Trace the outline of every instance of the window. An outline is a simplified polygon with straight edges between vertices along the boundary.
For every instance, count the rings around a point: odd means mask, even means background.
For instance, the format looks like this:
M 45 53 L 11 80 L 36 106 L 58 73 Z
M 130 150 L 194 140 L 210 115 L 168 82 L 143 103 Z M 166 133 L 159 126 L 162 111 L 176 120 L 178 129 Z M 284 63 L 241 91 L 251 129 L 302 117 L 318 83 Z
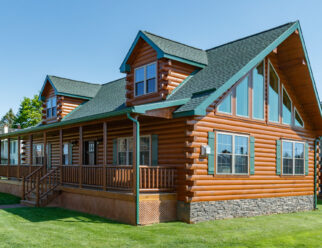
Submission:
M 218 106 L 218 111 L 223 113 L 227 113 L 231 114 L 231 103 L 232 95 L 230 92 L 230 94 L 226 96 Z
M 36 165 L 42 165 L 43 163 L 44 153 L 43 144 L 34 144 L 33 147 L 33 163 Z
M 72 163 L 72 144 L 70 143 L 66 143 L 64 144 L 63 145 L 63 165 L 71 165 Z
M 294 107 L 294 122 L 295 126 L 300 127 L 304 127 L 304 123 L 301 117 L 296 109 Z
M 121 165 L 132 165 L 133 163 L 133 139 L 132 137 L 128 137 L 126 138 L 120 138 L 119 137 L 117 146 L 118 158 L 118 164 Z M 150 136 L 144 136 L 140 138 L 140 164 L 143 165 L 150 165 Z
M 286 91 L 283 86 L 283 93 L 282 97 L 283 101 L 282 112 L 282 120 L 283 124 L 286 124 L 291 125 L 292 121 L 292 103 Z
M 253 118 L 256 119 L 263 120 L 264 118 L 264 63 L 262 62 L 255 68 L 254 68 L 252 73 L 253 79 Z
M 248 136 L 232 134 L 221 133 L 217 133 L 217 174 L 248 174 L 249 154 L 248 149 L 249 145 L 249 138 Z
M 46 103 L 46 109 L 47 107 L 46 112 L 47 118 L 55 117 L 57 114 L 57 110 L 56 112 L 57 108 L 56 97 L 51 97 L 53 98 L 49 98 Z
M 156 63 L 154 63 L 138 68 L 135 69 L 135 96 L 139 96 L 150 93 L 156 92 L 157 88 L 156 87 L 157 83 L 156 76 Z
M 279 79 L 277 74 L 271 63 L 269 63 L 269 121 L 275 122 L 279 122 Z
M 236 111 L 237 115 L 242 116 L 248 116 L 248 78 L 249 78 L 248 76 L 244 78 L 241 83 L 238 84 L 236 88 Z
M 304 143 L 302 143 L 291 141 L 283 141 L 282 150 L 282 152 L 283 174 L 288 175 L 303 175 L 304 173 Z

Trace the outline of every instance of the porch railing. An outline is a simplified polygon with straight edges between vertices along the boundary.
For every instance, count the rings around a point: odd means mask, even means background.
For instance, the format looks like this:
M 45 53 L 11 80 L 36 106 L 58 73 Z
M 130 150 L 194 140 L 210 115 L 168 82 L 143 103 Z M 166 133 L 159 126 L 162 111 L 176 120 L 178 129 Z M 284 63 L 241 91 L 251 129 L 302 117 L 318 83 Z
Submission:
M 0 167 L 0 177 L 5 177 L 9 178 L 22 179 L 22 178 L 27 176 L 42 166 L 40 165 L 5 165 L 1 164 Z
M 62 184 L 88 188 L 98 188 L 104 190 L 118 190 L 131 191 L 133 187 L 133 170 L 132 166 L 101 166 L 81 165 L 83 166 L 75 165 L 65 165 L 61 167 L 62 179 Z M 140 166 L 140 191 L 145 192 L 171 191 L 175 191 L 176 168 L 169 166 Z

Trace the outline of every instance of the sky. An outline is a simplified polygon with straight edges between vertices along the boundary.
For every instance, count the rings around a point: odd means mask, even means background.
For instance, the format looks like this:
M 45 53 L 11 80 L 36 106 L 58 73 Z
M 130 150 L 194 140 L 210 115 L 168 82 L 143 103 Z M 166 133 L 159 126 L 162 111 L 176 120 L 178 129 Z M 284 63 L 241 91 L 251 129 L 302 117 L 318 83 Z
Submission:
M 206 49 L 292 21 L 299 20 L 301 25 L 310 61 L 318 92 L 322 97 L 322 14 L 322 1 L 318 0 L 285 0 L 281 1 L 275 0 L 266 1 L 256 0 L 210 0 L 166 0 L 158 1 L 124 0 L 120 1 L 98 0 L 0 0 L 0 118 L 11 108 L 16 112 L 23 97 L 31 97 L 39 92 L 45 79 L 46 75 L 54 75 L 94 83 L 105 83 L 125 76 L 119 72 L 119 68 L 136 35 L 139 30 L 144 30 L 193 46 Z

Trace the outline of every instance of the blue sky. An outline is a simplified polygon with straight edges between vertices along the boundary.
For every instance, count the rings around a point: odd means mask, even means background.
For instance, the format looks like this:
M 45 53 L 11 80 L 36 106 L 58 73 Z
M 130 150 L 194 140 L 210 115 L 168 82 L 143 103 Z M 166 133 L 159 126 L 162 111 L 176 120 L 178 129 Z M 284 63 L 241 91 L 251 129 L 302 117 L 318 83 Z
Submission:
M 281 1 L 274 0 L 266 1 L 252 0 L 234 1 L 178 0 L 146 1 L 134 0 L 130 1 L 68 0 L 43 1 L 39 0 L 0 0 L 0 117 L 11 107 L 17 112 L 21 100 L 25 96 L 29 97 L 38 93 L 47 74 L 59 76 L 96 83 L 105 83 L 123 76 L 119 71 L 119 67 L 139 29 L 145 30 L 194 46 L 205 49 L 295 20 L 300 20 L 314 76 L 320 96 L 322 96 L 322 18 L 321 13 L 322 1 L 285 0 Z

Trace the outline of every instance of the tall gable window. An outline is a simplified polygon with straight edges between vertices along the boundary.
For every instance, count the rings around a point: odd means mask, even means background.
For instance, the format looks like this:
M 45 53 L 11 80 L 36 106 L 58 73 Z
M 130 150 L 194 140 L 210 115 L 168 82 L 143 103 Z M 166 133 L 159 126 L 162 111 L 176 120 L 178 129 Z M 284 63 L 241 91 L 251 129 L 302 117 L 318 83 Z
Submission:
M 282 118 L 283 124 L 286 124 L 291 125 L 292 121 L 292 103 L 290 98 L 287 93 L 285 89 L 283 88 L 283 98 L 282 114 Z
M 304 123 L 302 119 L 297 110 L 298 109 L 294 109 L 294 122 L 295 126 L 300 127 L 304 127 Z
M 218 111 L 222 113 L 226 113 L 231 114 L 232 112 L 231 103 L 232 99 L 232 95 L 231 93 L 225 97 L 219 105 L 218 107 Z
M 156 63 L 152 63 L 135 69 L 135 96 L 139 96 L 150 93 L 156 92 L 157 88 L 156 71 Z
M 246 116 L 247 118 L 249 114 L 248 107 L 248 78 L 249 78 L 248 76 L 243 79 L 243 80 L 236 88 L 236 111 L 237 115 L 242 116 Z
M 256 119 L 263 120 L 264 118 L 264 64 L 262 61 L 257 67 L 253 69 L 253 74 L 252 72 L 253 80 L 253 118 Z
M 46 104 L 46 114 L 47 118 L 51 118 L 56 116 L 57 114 L 57 104 L 56 97 L 50 97 L 52 98 L 48 98 Z
M 274 68 L 270 62 L 269 65 L 269 121 L 275 122 L 279 122 L 279 78 Z
M 304 143 L 297 142 L 291 141 L 283 141 L 282 152 L 283 160 L 283 174 L 286 175 L 303 175 L 304 173 Z

